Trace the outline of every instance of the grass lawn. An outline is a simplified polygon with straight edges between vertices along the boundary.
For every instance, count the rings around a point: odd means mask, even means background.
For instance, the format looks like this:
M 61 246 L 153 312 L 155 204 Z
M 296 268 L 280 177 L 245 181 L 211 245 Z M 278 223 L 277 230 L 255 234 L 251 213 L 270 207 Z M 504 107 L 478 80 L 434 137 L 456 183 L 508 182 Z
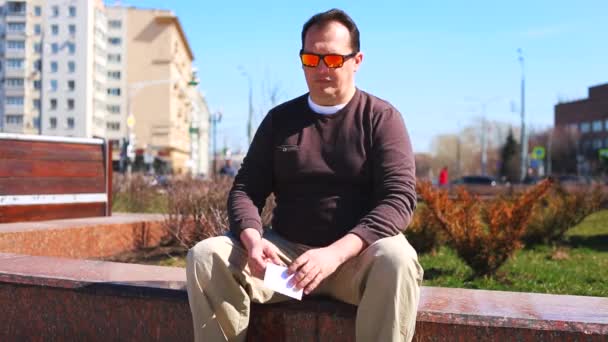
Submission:
M 435 286 L 532 292 L 608 297 L 608 210 L 604 210 L 588 216 L 582 223 L 570 230 L 567 234 L 565 243 L 558 246 L 536 246 L 520 251 L 500 269 L 496 277 L 488 278 L 479 278 L 472 281 L 465 281 L 471 274 L 470 269 L 460 260 L 452 249 L 443 246 L 435 255 L 420 255 L 420 261 L 425 271 L 424 286 Z
M 443 246 L 435 255 L 425 254 L 420 256 L 420 261 L 425 271 L 424 286 L 434 286 L 513 291 L 608 297 L 608 210 L 603 210 L 587 217 L 583 222 L 568 232 L 564 243 L 558 246 L 539 245 L 520 251 L 500 269 L 496 277 L 480 278 L 470 281 L 465 281 L 471 274 L 470 269 L 460 260 L 452 249 Z M 177 255 L 146 263 L 166 266 L 185 267 L 184 255 Z

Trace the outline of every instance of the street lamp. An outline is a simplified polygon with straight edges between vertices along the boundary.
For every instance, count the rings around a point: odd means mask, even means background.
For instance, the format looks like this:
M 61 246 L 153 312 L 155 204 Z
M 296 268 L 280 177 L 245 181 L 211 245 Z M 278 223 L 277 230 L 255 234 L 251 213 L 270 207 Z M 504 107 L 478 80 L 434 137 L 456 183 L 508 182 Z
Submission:
M 524 59 L 522 49 L 518 49 L 518 59 L 520 64 L 521 70 L 521 102 L 520 106 L 521 116 L 521 135 L 520 139 L 521 143 L 521 153 L 520 158 L 521 162 L 520 169 L 520 180 L 522 183 L 526 176 L 527 168 L 527 163 L 528 145 L 526 132 L 525 119 L 525 82 L 524 63 Z
M 241 71 L 241 75 L 247 78 L 248 79 L 249 91 L 249 109 L 247 127 L 247 131 L 248 143 L 250 144 L 253 138 L 253 116 L 254 108 L 253 110 L 252 89 L 252 78 L 242 66 L 237 67 Z
M 487 106 L 493 102 L 503 99 L 499 96 L 490 99 L 484 100 L 480 100 L 476 98 L 468 98 L 464 100 L 467 100 L 476 102 L 480 105 L 482 118 L 481 125 L 481 156 L 480 160 L 481 168 L 481 174 L 486 176 L 487 168 L 487 131 L 486 112 Z
M 209 115 L 211 125 L 212 125 L 213 136 L 212 157 L 212 175 L 214 175 L 215 176 L 217 168 L 216 147 L 216 142 L 217 134 L 216 127 L 219 122 L 221 122 L 222 117 L 222 113 L 221 110 Z

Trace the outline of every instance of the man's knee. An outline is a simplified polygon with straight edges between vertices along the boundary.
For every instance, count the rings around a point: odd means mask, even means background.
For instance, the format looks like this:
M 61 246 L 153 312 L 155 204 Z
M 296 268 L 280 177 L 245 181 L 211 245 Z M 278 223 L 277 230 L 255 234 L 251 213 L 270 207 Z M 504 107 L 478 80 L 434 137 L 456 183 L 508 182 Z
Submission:
M 210 266 L 215 263 L 222 261 L 225 263 L 224 259 L 227 259 L 229 254 L 230 254 L 231 244 L 230 238 L 223 236 L 219 236 L 206 239 L 201 241 L 191 248 L 188 252 L 186 260 L 187 264 L 187 270 L 194 270 L 195 265 L 203 265 Z
M 403 235 L 400 235 L 380 240 L 375 244 L 378 246 L 373 246 L 376 250 L 374 254 L 375 259 L 374 263 L 384 269 L 386 273 L 409 278 L 408 280 L 414 280 L 420 284 L 422 280 L 422 269 L 418 261 L 416 252 Z

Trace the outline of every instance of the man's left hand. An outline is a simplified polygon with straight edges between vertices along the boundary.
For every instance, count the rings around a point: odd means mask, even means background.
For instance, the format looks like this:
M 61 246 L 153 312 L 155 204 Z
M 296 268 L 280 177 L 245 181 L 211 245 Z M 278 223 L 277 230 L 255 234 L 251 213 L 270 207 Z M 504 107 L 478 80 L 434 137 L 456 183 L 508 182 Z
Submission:
M 340 256 L 333 247 L 325 247 L 324 248 L 312 249 L 304 253 L 294 260 L 288 269 L 289 274 L 295 274 L 288 285 L 293 286 L 298 290 L 303 288 L 305 294 L 310 294 L 320 283 L 323 280 L 333 273 L 343 262 Z

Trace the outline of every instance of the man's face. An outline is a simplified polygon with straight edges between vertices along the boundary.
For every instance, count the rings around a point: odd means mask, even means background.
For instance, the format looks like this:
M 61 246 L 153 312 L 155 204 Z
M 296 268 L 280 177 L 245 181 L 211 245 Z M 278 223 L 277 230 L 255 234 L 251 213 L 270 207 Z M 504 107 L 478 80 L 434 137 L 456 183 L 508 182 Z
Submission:
M 354 88 L 354 75 L 358 68 L 363 58 L 362 53 L 357 53 L 354 57 L 346 59 L 342 67 L 336 68 L 328 68 L 322 59 L 316 67 L 303 67 L 306 80 L 312 100 L 319 105 L 325 105 L 329 106 L 343 103 L 349 100 L 348 96 L 350 95 Z M 351 39 L 349 31 L 345 26 L 338 22 L 331 22 L 323 27 L 314 26 L 309 29 L 306 34 L 304 44 L 303 51 L 308 53 L 323 54 L 331 54 L 348 55 L 354 52 L 351 46 Z

